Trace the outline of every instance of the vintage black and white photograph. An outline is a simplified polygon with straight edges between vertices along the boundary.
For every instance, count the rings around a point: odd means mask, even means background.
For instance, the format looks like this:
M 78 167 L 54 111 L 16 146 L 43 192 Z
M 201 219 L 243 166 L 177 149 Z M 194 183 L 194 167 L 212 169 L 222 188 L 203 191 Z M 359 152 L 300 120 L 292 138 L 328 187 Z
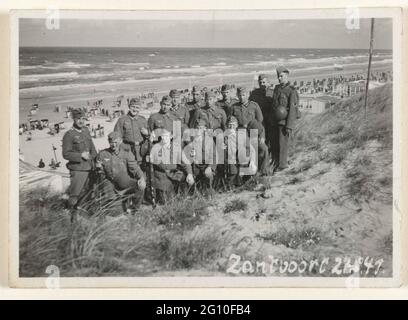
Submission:
M 12 62 L 13 96 L 11 130 L 14 165 L 11 196 L 12 264 L 15 280 L 29 280 L 36 286 L 48 286 L 50 277 L 61 279 L 61 286 L 110 285 L 106 280 L 117 286 L 266 286 L 289 285 L 335 286 L 396 285 L 398 277 L 398 218 L 392 206 L 398 194 L 398 131 L 395 122 L 399 111 L 400 47 L 398 10 L 346 8 L 333 10 L 275 11 L 152 11 L 148 12 L 64 11 L 54 10 L 14 12 Z

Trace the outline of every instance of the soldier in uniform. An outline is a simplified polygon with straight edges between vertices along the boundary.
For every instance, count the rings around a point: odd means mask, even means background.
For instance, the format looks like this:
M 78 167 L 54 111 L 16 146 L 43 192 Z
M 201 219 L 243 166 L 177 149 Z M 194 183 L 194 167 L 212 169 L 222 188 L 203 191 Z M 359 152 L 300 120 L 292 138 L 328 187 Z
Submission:
M 172 132 L 173 128 L 173 124 L 174 118 L 170 115 L 170 110 L 172 106 L 172 99 L 168 96 L 163 96 L 160 103 L 160 111 L 151 115 L 150 116 L 148 120 L 148 127 L 150 131 L 151 132 L 152 132 L 157 129 L 164 129 L 170 132 Z
M 89 131 L 85 125 L 85 115 L 81 109 L 75 109 L 71 112 L 73 119 L 73 127 L 64 134 L 62 144 L 62 155 L 64 159 L 68 160 L 67 167 L 70 172 L 70 185 L 67 192 L 69 197 L 68 202 L 69 209 L 77 207 L 79 200 L 87 193 L 90 182 L 90 173 L 94 168 L 94 160 L 97 154 Z
M 251 175 L 255 175 L 257 171 L 256 151 L 251 143 L 247 143 L 247 136 L 246 131 L 243 139 L 239 141 L 239 133 L 238 135 L 239 124 L 238 119 L 231 115 L 228 119 L 227 124 L 228 128 L 225 133 L 226 154 L 224 158 L 224 168 L 228 186 L 237 186 L 241 184 L 244 179 Z M 248 161 L 243 163 L 243 159 L 247 159 Z M 249 159 L 246 158 L 249 154 Z
M 270 131 L 271 124 L 267 122 L 270 118 L 270 114 L 272 111 L 273 86 L 270 85 L 268 77 L 264 74 L 260 74 L 258 77 L 258 82 L 259 88 L 252 91 L 249 99 L 255 102 L 259 105 L 263 115 L 264 119 L 263 125 L 265 129 L 265 137 L 267 146 L 270 147 Z
M 297 93 L 295 88 L 289 83 L 289 70 L 284 67 L 279 67 L 276 69 L 279 82 L 279 85 L 275 86 L 273 96 L 273 112 L 271 112 L 269 122 L 271 125 L 271 143 L 272 163 L 275 171 L 282 171 L 288 167 L 288 150 L 292 139 L 295 122 L 297 115 L 296 107 L 297 99 Z M 282 108 L 287 111 L 287 116 L 283 119 L 278 118 L 277 108 Z
M 225 130 L 227 117 L 223 109 L 219 108 L 216 104 L 217 99 L 216 98 L 216 94 L 212 91 L 207 91 L 205 94 L 205 105 L 203 108 L 195 110 L 192 117 L 191 116 L 190 127 L 192 128 L 196 127 L 196 121 L 201 120 L 205 120 L 207 128 L 214 130 L 219 129 Z
M 259 106 L 256 102 L 249 100 L 249 93 L 247 88 L 241 86 L 237 88 L 237 94 L 239 101 L 233 104 L 231 108 L 231 113 L 230 115 L 235 117 L 238 121 L 238 126 L 245 129 L 250 121 L 255 120 L 262 124 L 263 118 L 262 112 Z
M 205 106 L 204 96 L 203 95 L 201 89 L 198 85 L 194 85 L 192 89 L 192 100 L 186 104 L 187 109 L 189 110 L 190 116 L 191 117 L 195 111 L 196 110 L 201 108 Z
M 147 123 L 146 119 L 142 116 L 138 115 L 141 109 L 141 104 L 140 100 L 133 98 L 129 101 L 129 110 L 127 114 L 120 117 L 117 122 L 114 128 L 114 132 L 118 132 L 123 142 L 129 146 L 136 159 L 139 163 L 142 161 L 140 151 L 140 146 L 143 142 L 148 134 Z
M 237 102 L 237 100 L 232 98 L 232 93 L 233 89 L 231 85 L 227 84 L 223 84 L 221 88 L 222 99 L 217 101 L 217 105 L 221 108 L 223 109 L 227 116 L 227 118 L 230 114 L 232 105 Z
M 208 188 L 212 189 L 213 180 L 216 173 L 217 167 L 216 159 L 213 136 L 205 134 L 205 130 L 208 129 L 207 122 L 203 119 L 198 119 L 195 123 L 196 134 L 193 138 L 192 142 L 183 149 L 182 159 L 183 163 L 191 166 L 195 182 L 200 185 L 201 189 Z
M 126 199 L 120 203 L 113 201 L 118 195 L 124 197 L 132 197 L 134 210 L 138 208 L 142 202 L 146 183 L 145 175 L 139 166 L 128 144 L 122 143 L 122 139 L 119 133 L 115 131 L 108 135 L 108 139 L 110 147 L 101 151 L 97 157 L 97 166 L 102 169 L 105 177 L 102 188 L 103 188 L 104 200 L 112 204 L 114 209 L 119 203 L 121 206 L 127 203 Z
M 194 178 L 192 172 L 191 165 L 183 164 L 181 160 L 181 152 L 179 159 L 175 159 L 174 156 L 178 152 L 174 152 L 175 148 L 180 148 L 182 147 L 172 142 L 172 133 L 164 129 L 161 133 L 161 137 L 160 142 L 154 144 L 151 150 L 145 150 L 150 153 L 150 160 L 153 166 L 154 171 L 152 179 L 152 185 L 156 192 L 157 203 L 164 204 L 175 195 L 175 193 L 183 182 L 186 182 L 191 187 L 194 183 Z
M 189 123 L 190 118 L 190 114 L 188 108 L 183 104 L 182 103 L 180 90 L 172 89 L 169 94 L 169 95 L 172 100 L 172 106 L 170 110 L 170 114 L 173 116 L 176 121 L 180 121 L 181 123 L 182 128 L 187 128 Z

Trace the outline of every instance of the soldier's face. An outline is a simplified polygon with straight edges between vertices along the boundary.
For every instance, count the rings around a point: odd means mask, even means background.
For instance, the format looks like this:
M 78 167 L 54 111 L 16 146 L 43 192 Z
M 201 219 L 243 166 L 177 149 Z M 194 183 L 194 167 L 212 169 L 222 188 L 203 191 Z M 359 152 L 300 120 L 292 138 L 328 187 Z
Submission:
M 289 77 L 288 73 L 284 72 L 281 72 L 278 76 L 278 80 L 280 84 L 284 84 L 288 82 L 289 81 Z
M 213 106 L 216 102 L 217 101 L 216 97 L 208 97 L 206 100 L 208 106 Z
M 179 95 L 175 96 L 170 97 L 172 98 L 172 105 L 175 106 L 179 105 L 181 102 L 181 96 Z
M 269 85 L 269 83 L 268 79 L 265 78 L 263 79 L 258 80 L 259 88 L 264 89 Z
M 170 144 L 171 140 L 171 134 L 167 132 L 163 134 L 162 133 L 161 140 L 164 145 L 166 145 Z
M 123 141 L 119 138 L 111 140 L 109 140 L 109 144 L 112 151 L 116 152 L 119 151 L 119 147 L 122 142 Z
M 83 117 L 79 117 L 81 118 L 74 118 L 73 121 L 74 121 L 74 125 L 78 128 L 82 128 L 85 124 L 86 119 Z
M 246 91 L 242 92 L 241 91 L 238 95 L 238 97 L 241 103 L 245 103 L 247 102 L 249 97 L 249 93 Z
M 236 130 L 238 126 L 236 122 L 232 122 L 228 123 L 228 129 L 236 131 L 234 130 Z
M 162 112 L 167 113 L 170 109 L 172 107 L 172 103 L 168 102 L 162 102 L 161 104 L 161 108 Z
M 140 107 L 137 105 L 130 105 L 129 107 L 129 111 L 132 116 L 134 116 L 138 115 L 140 111 Z
M 225 90 L 227 91 L 222 91 L 221 93 L 224 100 L 225 98 L 225 100 L 230 98 L 231 96 L 231 91 L 229 90 Z
M 196 92 L 193 93 L 193 98 L 195 102 L 196 102 L 200 101 L 201 97 L 200 93 Z

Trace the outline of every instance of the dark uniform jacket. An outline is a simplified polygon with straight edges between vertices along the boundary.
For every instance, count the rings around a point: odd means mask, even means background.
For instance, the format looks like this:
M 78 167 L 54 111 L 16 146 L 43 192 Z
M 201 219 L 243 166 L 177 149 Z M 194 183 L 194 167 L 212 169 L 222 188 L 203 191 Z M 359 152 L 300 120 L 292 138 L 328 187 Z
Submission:
M 183 164 L 191 165 L 194 176 L 204 172 L 207 167 L 211 167 L 212 171 L 215 172 L 217 165 L 217 160 L 215 144 L 214 139 L 209 136 L 205 136 L 204 133 L 202 137 L 197 137 L 193 138 L 189 145 L 188 145 L 183 149 L 182 160 Z M 208 150 L 212 150 L 212 152 Z
M 267 87 L 265 90 L 258 88 L 252 91 L 251 96 L 250 94 L 249 100 L 256 102 L 259 106 L 262 112 L 265 119 L 267 119 L 270 117 L 268 116 L 272 111 L 272 103 L 273 91 L 273 87 Z
M 132 117 L 129 113 L 119 118 L 113 130 L 117 132 L 121 135 L 123 142 L 130 144 L 134 144 L 138 145 L 143 141 L 143 137 L 141 133 L 141 128 L 147 128 L 147 121 L 144 117 L 140 116 Z
M 227 101 L 227 100 L 222 99 L 217 101 L 216 105 L 222 109 L 223 109 L 227 116 L 227 117 L 229 116 L 231 112 L 231 108 L 233 104 L 237 103 L 239 101 L 236 99 L 231 99 Z
M 129 182 L 130 179 L 136 179 L 138 180 L 145 177 L 143 172 L 139 166 L 133 154 L 128 146 L 122 144 L 119 149 L 119 152 L 116 154 L 109 148 L 103 150 L 99 153 L 97 158 L 102 164 L 106 178 L 114 184 L 116 188 L 120 190 L 126 188 L 127 185 L 130 185 Z
M 84 126 L 80 131 L 74 128 L 72 128 L 65 133 L 63 137 L 62 146 L 62 154 L 64 159 L 68 160 L 67 167 L 69 170 L 80 171 L 90 171 L 93 167 L 93 161 L 96 156 L 96 150 L 91 137 L 89 130 Z M 82 159 L 81 154 L 87 150 L 90 154 L 90 159 L 86 160 Z
M 273 110 L 280 106 L 282 106 L 286 108 L 288 112 L 287 118 L 279 121 L 276 120 L 273 111 L 270 115 L 270 123 L 274 126 L 280 125 L 285 126 L 293 130 L 297 114 L 296 111 L 296 105 L 297 95 L 294 87 L 292 87 L 289 82 L 283 85 L 280 84 L 275 86 L 273 96 Z
M 164 129 L 170 132 L 172 132 L 173 128 L 173 124 L 174 118 L 168 111 L 168 113 L 164 113 L 160 112 L 152 114 L 149 118 L 148 123 L 149 130 L 152 132 L 156 129 Z
M 180 153 L 180 159 L 173 159 L 173 148 L 179 147 L 174 145 L 171 143 L 169 147 L 164 146 L 160 144 L 154 144 L 152 147 L 152 151 L 150 157 L 153 167 L 154 171 L 154 175 L 152 178 L 152 184 L 155 189 L 164 190 L 169 190 L 173 188 L 173 182 L 180 182 L 184 179 L 186 174 L 192 174 L 192 170 L 191 165 L 186 164 L 182 163 Z M 163 155 L 163 151 L 169 155 L 168 163 L 164 163 L 160 160 L 167 157 Z M 144 148 L 142 149 L 147 153 L 149 152 L 148 147 Z
M 190 114 L 188 108 L 183 104 L 179 104 L 179 105 L 173 108 L 169 111 L 170 115 L 172 115 L 176 121 L 180 121 L 182 125 L 188 126 L 190 119 Z
M 190 128 L 195 127 L 196 121 L 200 120 L 204 120 L 206 123 L 208 128 L 214 130 L 220 128 L 224 130 L 226 125 L 227 118 L 226 114 L 224 110 L 216 106 L 212 107 L 206 107 L 196 110 L 191 118 L 190 124 Z
M 258 122 L 262 123 L 263 119 L 262 111 L 257 103 L 252 101 L 248 101 L 248 102 L 244 104 L 240 102 L 235 103 L 232 107 L 231 110 L 231 115 L 236 117 L 237 118 L 239 127 L 247 127 L 248 123 L 253 120 L 257 120 Z

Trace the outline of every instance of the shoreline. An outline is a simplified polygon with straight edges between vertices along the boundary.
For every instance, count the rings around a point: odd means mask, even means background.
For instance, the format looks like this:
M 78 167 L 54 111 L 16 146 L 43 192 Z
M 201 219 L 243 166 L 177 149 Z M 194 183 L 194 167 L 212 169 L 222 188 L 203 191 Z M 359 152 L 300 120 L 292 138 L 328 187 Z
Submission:
M 214 75 L 194 78 L 189 77 L 178 79 L 136 80 L 138 83 L 127 82 L 111 84 L 102 83 L 96 84 L 91 87 L 66 88 L 62 90 L 50 90 L 45 93 L 40 91 L 36 92 L 28 92 L 23 89 L 19 90 L 19 118 L 19 123 L 28 118 L 28 112 L 32 104 L 36 103 L 40 106 L 40 110 L 34 118 L 47 118 L 51 121 L 65 121 L 64 115 L 66 106 L 80 107 L 85 106 L 88 100 L 91 103 L 99 99 L 104 99 L 103 107 L 110 107 L 118 96 L 131 97 L 137 94 L 150 92 L 154 92 L 160 97 L 167 93 L 174 88 L 180 89 L 189 88 L 196 83 L 201 86 L 214 87 L 220 86 L 224 83 L 233 83 L 237 85 L 244 85 L 252 88 L 257 86 L 257 82 L 253 77 L 263 71 L 259 72 L 250 74 L 233 76 Z M 320 79 L 326 77 L 344 75 L 350 75 L 358 73 L 367 73 L 366 68 L 360 66 L 354 67 L 349 66 L 343 70 L 337 71 L 329 69 L 317 71 L 306 70 L 290 74 L 290 81 L 308 81 L 314 78 Z M 393 69 L 391 64 L 379 64 L 372 66 L 372 71 L 381 71 Z M 61 105 L 62 112 L 58 113 L 52 111 L 56 105 Z M 276 84 L 275 74 L 266 73 L 271 76 L 271 84 Z

